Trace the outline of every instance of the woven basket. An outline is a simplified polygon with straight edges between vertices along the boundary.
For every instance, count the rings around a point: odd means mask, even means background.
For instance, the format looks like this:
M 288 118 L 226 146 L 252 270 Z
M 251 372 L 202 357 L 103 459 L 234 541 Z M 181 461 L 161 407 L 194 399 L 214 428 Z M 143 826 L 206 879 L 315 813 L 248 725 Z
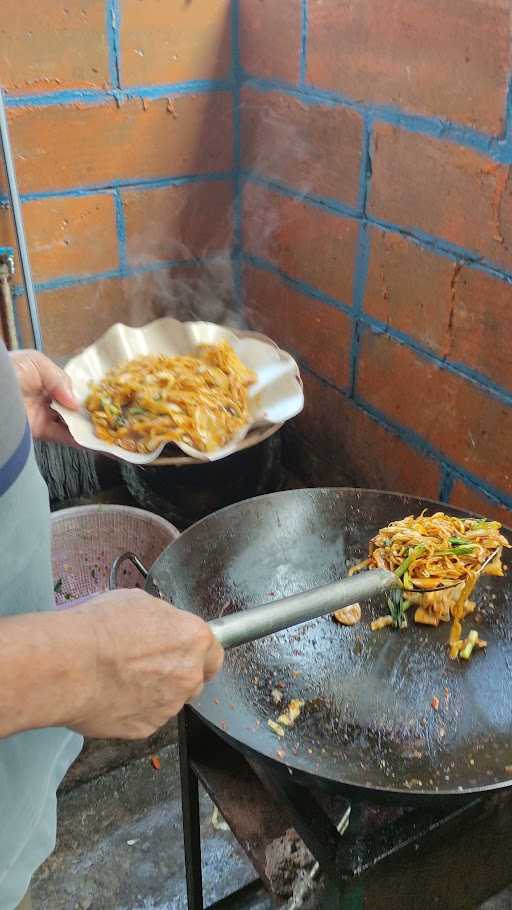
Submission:
M 56 586 L 55 601 L 58 608 L 107 590 L 110 568 L 115 558 L 125 552 L 130 551 L 136 553 L 148 569 L 167 546 L 177 538 L 179 532 L 172 524 L 150 512 L 131 507 L 114 505 L 76 507 L 52 513 L 52 553 L 53 575 Z M 119 587 L 143 587 L 143 580 L 134 567 L 127 563 L 120 572 Z

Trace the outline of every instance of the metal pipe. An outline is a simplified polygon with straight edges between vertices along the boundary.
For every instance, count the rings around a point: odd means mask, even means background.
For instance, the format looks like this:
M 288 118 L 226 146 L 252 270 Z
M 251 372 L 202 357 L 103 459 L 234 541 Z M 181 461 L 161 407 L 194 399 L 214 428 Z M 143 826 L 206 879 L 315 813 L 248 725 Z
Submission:
M 225 649 L 235 647 L 248 642 L 253 641 L 282 630 L 336 611 L 359 601 L 363 601 L 400 585 L 394 573 L 381 569 L 368 571 L 340 581 L 270 603 L 212 620 L 208 623 L 211 630 Z
M 19 348 L 14 308 L 14 304 L 11 291 L 11 281 L 14 265 L 11 253 L 6 255 L 0 255 L 0 309 L 3 309 L 4 326 L 6 335 L 6 343 L 9 350 L 13 351 Z
M 8 193 L 13 216 L 16 236 L 20 259 L 23 282 L 28 306 L 35 349 L 43 351 L 43 341 L 41 328 L 26 239 L 21 204 L 18 189 L 9 132 L 4 95 L 0 87 L 0 144 L 7 180 Z

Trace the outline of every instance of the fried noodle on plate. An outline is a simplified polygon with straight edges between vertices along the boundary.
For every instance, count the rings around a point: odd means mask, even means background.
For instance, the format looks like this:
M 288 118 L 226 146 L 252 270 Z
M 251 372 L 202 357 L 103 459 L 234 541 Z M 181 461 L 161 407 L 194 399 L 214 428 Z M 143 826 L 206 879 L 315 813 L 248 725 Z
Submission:
M 256 375 L 242 363 L 231 346 L 225 341 L 218 345 L 200 345 L 193 355 L 168 357 L 160 354 L 143 356 L 120 365 L 108 372 L 99 383 L 93 383 L 86 403 L 97 437 L 132 452 L 151 453 L 162 443 L 184 443 L 204 452 L 211 452 L 229 443 L 250 421 L 248 402 L 249 387 L 256 381 Z
M 496 550 L 496 557 L 482 570 L 485 575 L 503 576 L 504 572 L 501 561 L 502 549 L 511 546 L 501 532 L 500 522 L 473 518 L 461 519 L 438 512 L 430 516 L 423 512 L 417 517 L 409 516 L 382 528 L 369 544 L 369 558 L 350 569 L 350 575 L 363 569 L 383 568 L 394 572 L 402 583 L 402 590 L 397 589 L 388 599 L 390 614 L 374 621 L 371 628 L 375 631 L 389 625 L 402 628 L 407 625 L 406 613 L 409 608 L 415 607 L 414 619 L 416 623 L 438 626 L 440 622 L 453 621 L 449 639 L 451 658 L 469 658 L 475 647 L 485 647 L 486 643 L 479 639 L 478 633 L 472 630 L 466 639 L 462 637 L 462 620 L 474 611 L 475 605 L 470 598 L 483 565 Z

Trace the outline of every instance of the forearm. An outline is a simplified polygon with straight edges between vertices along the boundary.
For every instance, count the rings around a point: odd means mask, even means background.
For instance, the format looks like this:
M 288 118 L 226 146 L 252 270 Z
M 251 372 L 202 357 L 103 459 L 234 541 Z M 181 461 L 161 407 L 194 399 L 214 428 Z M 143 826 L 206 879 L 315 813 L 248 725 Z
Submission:
M 91 629 L 81 613 L 72 611 L 57 613 L 34 613 L 0 619 L 0 738 L 35 728 L 70 725 L 79 714 L 88 697 L 88 690 L 93 680 L 95 643 L 91 639 Z

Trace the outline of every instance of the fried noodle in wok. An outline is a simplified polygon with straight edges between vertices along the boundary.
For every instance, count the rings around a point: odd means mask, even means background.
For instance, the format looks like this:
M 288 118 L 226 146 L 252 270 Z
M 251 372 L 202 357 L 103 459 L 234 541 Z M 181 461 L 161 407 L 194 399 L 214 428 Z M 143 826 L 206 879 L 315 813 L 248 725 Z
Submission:
M 397 598 L 390 598 L 390 616 L 377 619 L 371 626 L 375 630 L 391 625 L 402 627 L 406 625 L 405 611 L 415 606 L 414 620 L 418 623 L 435 626 L 453 620 L 450 638 L 450 657 L 469 656 L 476 645 L 485 646 L 472 631 L 467 639 L 462 639 L 462 620 L 475 610 L 475 604 L 469 599 L 476 584 L 481 567 L 496 550 L 496 557 L 482 570 L 485 575 L 504 576 L 501 558 L 503 547 L 510 547 L 499 522 L 473 518 L 461 519 L 438 512 L 430 516 L 424 512 L 417 517 L 409 516 L 382 528 L 370 542 L 368 559 L 353 567 L 349 574 L 368 568 L 383 568 L 394 572 L 401 580 L 403 587 Z
M 240 360 L 231 346 L 225 341 L 217 345 L 201 345 L 192 356 L 147 355 L 122 364 L 108 372 L 99 383 L 93 384 L 86 403 L 97 437 L 132 452 L 151 453 L 162 443 L 184 443 L 204 452 L 211 452 L 226 445 L 249 423 L 248 392 L 257 377 Z

